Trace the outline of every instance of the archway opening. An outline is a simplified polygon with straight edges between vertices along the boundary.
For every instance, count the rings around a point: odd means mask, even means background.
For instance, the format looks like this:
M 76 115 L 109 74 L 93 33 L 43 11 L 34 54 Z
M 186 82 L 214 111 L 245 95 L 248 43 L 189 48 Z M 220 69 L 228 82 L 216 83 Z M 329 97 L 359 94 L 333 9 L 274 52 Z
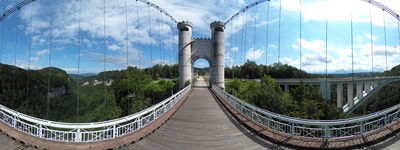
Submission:
M 194 86 L 197 87 L 208 87 L 210 82 L 211 71 L 210 68 L 210 64 L 208 60 L 201 58 L 196 60 L 195 60 L 192 67 L 192 71 Z

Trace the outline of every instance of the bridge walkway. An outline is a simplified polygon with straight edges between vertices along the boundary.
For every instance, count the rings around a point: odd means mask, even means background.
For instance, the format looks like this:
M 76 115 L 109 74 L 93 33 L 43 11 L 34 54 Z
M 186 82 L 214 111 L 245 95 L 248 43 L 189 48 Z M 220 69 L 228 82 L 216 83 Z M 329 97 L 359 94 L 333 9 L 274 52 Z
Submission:
M 227 111 L 221 106 L 216 101 L 210 92 L 204 79 L 200 77 L 195 86 L 191 94 L 187 100 L 177 111 L 166 124 L 161 127 L 152 134 L 142 140 L 122 149 L 154 150 L 155 149 L 175 149 L 173 150 L 184 149 L 200 150 L 209 149 L 225 149 L 229 150 L 236 149 L 246 149 L 250 150 L 261 149 L 281 149 L 272 144 L 256 137 L 249 131 L 245 129 L 231 117 Z
M 17 141 L 7 136 L 5 133 L 1 132 L 0 133 L 0 150 L 33 150 L 38 148 L 34 148 Z
M 207 83 L 201 77 L 196 83 L 192 93 L 187 100 L 166 123 L 153 133 L 139 141 L 135 143 L 119 148 L 125 150 L 156 150 L 160 149 L 165 150 L 174 149 L 172 150 L 189 149 L 193 150 L 216 149 L 220 150 L 229 149 L 244 149 L 248 150 L 271 149 L 288 149 L 277 145 L 259 138 L 239 124 L 214 98 L 207 87 Z M 0 131 L 0 150 L 6 149 L 9 150 L 27 150 L 36 149 L 38 148 L 31 147 L 15 140 Z M 400 133 L 397 133 L 382 142 L 363 148 L 373 150 L 377 149 L 392 150 L 398 150 L 400 146 Z

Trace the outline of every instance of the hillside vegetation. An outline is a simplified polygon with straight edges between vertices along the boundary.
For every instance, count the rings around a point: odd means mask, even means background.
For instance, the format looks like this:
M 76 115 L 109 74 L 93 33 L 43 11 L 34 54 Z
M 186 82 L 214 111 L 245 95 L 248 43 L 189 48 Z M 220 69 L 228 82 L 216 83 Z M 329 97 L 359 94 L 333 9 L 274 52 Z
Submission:
M 87 77 L 67 74 L 65 71 L 57 68 L 46 68 L 39 70 L 32 70 L 28 71 L 14 66 L 6 65 L 0 65 L 0 103 L 10 108 L 32 116 L 56 121 L 75 122 L 89 122 L 106 120 L 120 117 L 137 112 L 161 101 L 178 91 L 177 84 L 177 66 L 157 65 L 151 68 L 141 69 L 130 67 L 125 70 L 102 72 L 96 75 Z M 161 80 L 161 78 L 172 78 L 168 80 Z M 29 83 L 28 80 L 28 72 L 29 74 Z

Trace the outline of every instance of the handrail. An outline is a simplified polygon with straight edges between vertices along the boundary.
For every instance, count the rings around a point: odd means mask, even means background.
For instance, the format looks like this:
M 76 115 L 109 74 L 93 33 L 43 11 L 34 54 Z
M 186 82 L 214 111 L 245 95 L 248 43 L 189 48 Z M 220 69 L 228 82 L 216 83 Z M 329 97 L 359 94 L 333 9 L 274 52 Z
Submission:
M 250 119 L 254 122 L 269 128 L 292 135 L 316 138 L 322 138 L 326 139 L 353 136 L 367 133 L 382 128 L 391 123 L 399 120 L 400 116 L 400 104 L 391 107 L 381 111 L 366 115 L 357 117 L 343 119 L 329 120 L 317 120 L 297 118 L 279 114 L 260 108 L 243 101 L 220 88 L 214 85 L 211 88 L 225 101 L 233 107 L 240 113 Z
M 177 93 L 158 103 L 142 111 L 120 118 L 100 122 L 84 123 L 69 123 L 46 120 L 30 116 L 16 111 L 6 107 L 7 106 L 0 105 L 0 121 L 18 130 L 31 135 L 49 140 L 65 142 L 86 142 L 99 141 L 111 139 L 131 133 L 144 127 L 165 113 L 183 98 L 191 89 L 191 84 Z M 69 135 L 69 138 L 54 138 L 61 135 Z M 79 138 L 86 134 L 91 134 L 88 139 Z M 110 132 L 113 134 L 108 137 L 101 137 L 108 134 Z M 97 140 L 93 140 L 94 137 L 101 138 Z M 43 136 L 45 132 L 47 136 Z

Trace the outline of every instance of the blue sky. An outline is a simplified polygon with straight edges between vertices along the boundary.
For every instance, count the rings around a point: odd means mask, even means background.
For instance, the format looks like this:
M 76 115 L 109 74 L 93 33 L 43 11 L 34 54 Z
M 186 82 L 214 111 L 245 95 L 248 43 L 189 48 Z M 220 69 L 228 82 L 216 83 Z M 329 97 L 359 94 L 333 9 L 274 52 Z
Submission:
M 128 0 L 128 43 L 127 40 L 125 0 L 106 1 L 106 36 L 104 36 L 104 12 L 102 0 L 88 0 L 82 1 L 81 23 L 81 32 L 79 32 L 79 0 L 39 0 L 32 5 L 28 5 L 20 11 L 16 12 L 1 23 L 1 35 L 2 46 L 1 63 L 16 65 L 25 68 L 38 69 L 50 66 L 61 68 L 71 73 L 78 73 L 78 57 L 80 73 L 96 72 L 126 68 L 126 65 L 146 67 L 159 63 L 164 64 L 177 63 L 177 47 L 176 24 L 154 9 L 133 0 Z M 328 19 L 328 72 L 351 72 L 351 33 L 350 14 L 353 14 L 354 68 L 355 72 L 371 71 L 371 38 L 373 38 L 374 58 L 374 71 L 384 71 L 386 67 L 384 25 L 383 17 L 385 17 L 386 31 L 386 48 L 388 64 L 388 69 L 400 63 L 400 55 L 398 22 L 391 16 L 374 7 L 372 8 L 373 32 L 371 37 L 370 31 L 369 9 L 370 5 L 360 0 L 302 0 L 302 39 L 300 39 L 299 0 L 282 0 L 281 31 L 281 41 L 279 45 L 279 0 L 273 0 L 251 9 L 228 24 L 226 28 L 226 42 L 225 65 L 242 64 L 247 58 L 261 64 L 278 62 L 278 50 L 280 46 L 280 57 L 279 61 L 300 68 L 300 56 L 299 43 L 302 42 L 302 69 L 311 72 L 325 72 L 326 45 L 325 36 L 325 20 Z M 154 2 L 173 16 L 179 21 L 186 20 L 193 22 L 194 37 L 210 37 L 209 24 L 213 21 L 220 20 L 225 21 L 238 10 L 255 1 L 235 0 L 159 0 Z M 0 12 L 4 11 L 23 0 L 1 0 L 0 5 Z M 379 1 L 385 4 L 398 13 L 400 9 L 400 2 L 392 0 Z M 195 66 L 204 67 L 209 64 L 204 59 L 196 62 Z M 30 25 L 31 15 L 33 19 L 32 26 L 32 43 L 30 47 L 31 31 Z M 79 54 L 78 50 L 79 36 L 82 40 Z M 52 45 L 50 65 L 49 63 L 50 48 L 50 40 Z M 267 21 L 267 10 L 270 5 L 269 17 Z M 49 24 L 53 18 L 53 31 Z M 268 43 L 266 36 L 268 26 Z M 31 56 L 29 59 L 29 49 L 31 49 Z

